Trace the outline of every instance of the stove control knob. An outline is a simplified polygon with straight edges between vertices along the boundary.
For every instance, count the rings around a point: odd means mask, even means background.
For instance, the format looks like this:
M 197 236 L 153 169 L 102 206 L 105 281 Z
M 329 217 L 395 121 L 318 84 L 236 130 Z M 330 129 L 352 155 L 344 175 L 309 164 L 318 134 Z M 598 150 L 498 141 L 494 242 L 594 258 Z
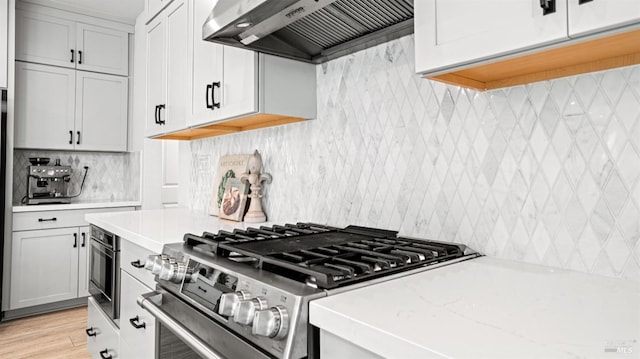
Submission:
M 234 314 L 234 322 L 245 325 L 251 325 L 253 321 L 256 312 L 267 308 L 267 302 L 265 298 L 261 297 L 257 297 L 252 299 L 242 300 L 240 301 L 236 310 Z
M 187 275 L 187 269 L 185 263 L 168 260 L 170 261 L 164 261 L 161 270 L 159 274 L 159 278 L 163 280 L 170 281 L 176 283 L 181 283 Z
M 236 292 L 225 293 L 221 295 L 218 311 L 218 314 L 228 317 L 233 317 L 239 305 L 240 301 L 245 300 L 250 298 L 251 294 L 245 291 L 238 291 Z
M 257 311 L 254 318 L 252 328 L 252 333 L 255 335 L 269 337 L 278 340 L 285 338 L 288 331 L 289 320 L 287 311 L 284 306 L 279 305 L 268 309 Z
M 150 256 L 149 256 L 145 263 L 145 269 L 146 269 L 152 272 L 152 274 L 157 275 L 159 274 L 165 261 L 168 261 L 168 257 L 165 255 L 152 255 Z

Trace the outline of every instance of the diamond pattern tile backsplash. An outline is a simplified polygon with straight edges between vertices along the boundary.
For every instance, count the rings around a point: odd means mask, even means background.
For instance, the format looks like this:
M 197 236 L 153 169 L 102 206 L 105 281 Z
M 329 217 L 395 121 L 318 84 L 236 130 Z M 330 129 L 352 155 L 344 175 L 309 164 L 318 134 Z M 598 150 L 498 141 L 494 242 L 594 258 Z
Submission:
M 61 151 L 29 150 L 14 150 L 13 197 L 16 204 L 27 194 L 27 169 L 30 157 L 46 157 L 51 159 L 50 164 L 54 164 L 56 159 L 60 159 L 61 165 L 71 165 L 72 171 L 70 194 L 74 195 L 80 192 L 80 188 L 84 174 L 84 166 L 88 166 L 89 168 L 82 193 L 76 199 L 80 201 L 134 201 L 140 199 L 140 152 L 121 153 L 83 152 Z
M 640 279 L 640 71 L 640 65 L 481 93 L 426 80 L 415 75 L 413 36 L 409 36 L 318 66 L 318 118 L 302 123 L 201 140 L 192 142 L 191 207 L 205 212 L 211 196 L 216 165 L 220 155 L 261 151 L 265 170 L 273 175 L 273 183 L 265 186 L 264 208 L 270 221 L 312 221 L 340 226 L 354 224 L 399 230 L 402 234 L 464 243 L 488 255 L 609 276 Z

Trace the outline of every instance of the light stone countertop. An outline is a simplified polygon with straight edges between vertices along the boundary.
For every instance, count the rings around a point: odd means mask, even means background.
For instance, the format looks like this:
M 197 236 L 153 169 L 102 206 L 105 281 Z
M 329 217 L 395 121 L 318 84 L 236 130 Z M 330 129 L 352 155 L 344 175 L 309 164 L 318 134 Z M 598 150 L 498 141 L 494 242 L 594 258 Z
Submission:
M 266 223 L 247 223 L 224 220 L 201 213 L 197 213 L 185 208 L 168 208 L 170 209 L 147 210 L 124 212 L 88 214 L 85 217 L 88 222 L 113 233 L 137 245 L 156 253 L 160 253 L 164 244 L 182 242 L 185 232 L 200 235 L 205 231 L 215 233 L 222 229 L 230 231 L 236 228 L 258 227 Z
M 53 204 L 31 205 L 15 205 L 11 208 L 13 213 L 35 212 L 44 211 L 72 210 L 85 209 L 110 208 L 121 207 L 134 207 L 142 205 L 140 201 L 105 201 L 101 202 L 89 201 L 75 201 L 69 204 Z
M 610 278 L 541 266 L 485 257 L 470 260 L 316 300 L 310 303 L 310 322 L 316 326 L 385 358 L 510 358 L 637 358 L 640 352 L 640 282 Z M 607 352 L 624 347 L 630 354 Z

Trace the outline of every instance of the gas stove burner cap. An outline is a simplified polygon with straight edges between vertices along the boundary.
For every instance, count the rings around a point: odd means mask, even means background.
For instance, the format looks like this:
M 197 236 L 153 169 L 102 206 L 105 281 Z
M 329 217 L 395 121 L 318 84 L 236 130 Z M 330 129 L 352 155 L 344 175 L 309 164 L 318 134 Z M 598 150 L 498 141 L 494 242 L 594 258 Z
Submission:
M 50 160 L 50 158 L 38 157 L 32 157 L 30 158 L 29 159 L 30 163 L 35 166 L 45 165 L 49 164 Z

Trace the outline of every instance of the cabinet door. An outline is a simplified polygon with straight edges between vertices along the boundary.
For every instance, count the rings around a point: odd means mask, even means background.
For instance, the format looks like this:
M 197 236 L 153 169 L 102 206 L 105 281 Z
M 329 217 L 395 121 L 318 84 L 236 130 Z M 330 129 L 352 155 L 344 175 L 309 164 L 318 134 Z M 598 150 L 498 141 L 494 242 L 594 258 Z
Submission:
M 16 60 L 20 60 L 53 65 L 70 68 L 75 68 L 77 59 L 77 54 L 75 50 L 75 23 L 68 20 L 31 12 L 20 10 L 16 10 L 16 51 L 15 56 Z
M 87 340 L 87 349 L 92 358 L 109 358 L 114 359 L 126 357 L 120 355 L 119 342 L 119 333 L 117 329 L 105 315 L 92 297 L 88 297 Z
M 137 304 L 137 296 L 153 291 L 124 271 L 121 271 L 121 306 L 120 333 L 123 340 L 126 344 L 121 347 L 121 354 L 123 358 L 155 358 L 155 333 L 156 327 L 155 318 Z
M 15 148 L 64 149 L 73 149 L 75 136 L 74 129 L 75 105 L 75 70 L 36 64 L 16 62 L 15 69 L 16 82 L 15 105 Z
M 214 4 L 213 0 L 203 1 L 194 1 L 192 4 L 190 26 L 190 39 L 189 43 L 192 55 L 190 79 L 190 96 L 188 120 L 188 125 L 199 125 L 213 121 L 213 113 L 218 109 L 211 108 L 213 91 L 220 93 L 219 88 L 213 89 L 213 82 L 222 82 L 223 56 L 223 45 L 217 44 L 202 40 L 202 24 L 204 24 L 212 9 Z M 216 101 L 220 100 L 220 96 L 216 96 Z
M 151 135 L 161 133 L 163 128 L 158 122 L 158 112 L 167 111 L 158 108 L 159 105 L 165 105 L 165 99 L 164 91 L 165 87 L 165 72 L 164 55 L 165 51 L 164 47 L 165 27 L 165 23 L 158 18 L 147 26 L 146 53 L 147 64 L 146 83 L 146 131 L 147 135 Z
M 566 8 L 566 1 L 555 1 L 556 9 L 554 13 L 543 15 L 543 10 L 540 6 L 540 0 L 480 1 L 456 0 L 422 0 L 414 2 L 415 20 L 416 68 L 417 73 L 431 72 L 462 65 L 485 59 L 567 39 Z
M 82 150 L 105 151 L 126 151 L 127 138 L 128 78 L 119 76 L 80 71 L 76 72 L 76 103 L 75 148 Z
M 7 51 L 8 29 L 7 25 L 0 28 L 0 88 L 7 88 L 8 85 L 7 80 L 7 74 L 8 66 L 7 68 L 8 55 Z M 0 23 L 8 24 L 8 0 L 0 0 Z
M 596 0 L 580 3 L 582 0 L 568 0 L 568 4 L 569 36 L 577 36 L 626 25 L 640 20 L 640 1 L 636 0 Z
M 78 297 L 86 297 L 90 295 L 88 290 L 89 276 L 88 277 L 89 269 L 89 262 L 88 258 L 89 248 L 90 226 L 84 226 L 79 228 L 79 240 L 78 273 Z
M 228 46 L 224 46 L 223 66 L 222 97 L 220 111 L 214 111 L 214 115 L 215 119 L 225 119 L 251 113 L 256 112 L 258 103 L 257 92 L 258 54 L 252 51 Z
M 166 38 L 166 71 L 167 75 L 166 90 L 166 109 L 161 112 L 162 120 L 165 121 L 163 132 L 168 132 L 179 129 L 184 128 L 186 123 L 185 119 L 187 112 L 187 94 L 188 64 L 187 47 L 188 19 L 188 6 L 187 2 L 174 1 L 165 11 L 166 15 L 165 25 L 167 33 Z
M 10 303 L 10 310 L 75 298 L 78 292 L 78 251 L 79 241 L 77 228 L 70 228 L 17 232 L 13 232 L 12 247 Z
M 77 38 L 76 42 L 78 54 L 76 69 L 81 70 L 92 71 L 127 76 L 128 74 L 128 33 L 86 24 L 78 23 L 76 29 Z

